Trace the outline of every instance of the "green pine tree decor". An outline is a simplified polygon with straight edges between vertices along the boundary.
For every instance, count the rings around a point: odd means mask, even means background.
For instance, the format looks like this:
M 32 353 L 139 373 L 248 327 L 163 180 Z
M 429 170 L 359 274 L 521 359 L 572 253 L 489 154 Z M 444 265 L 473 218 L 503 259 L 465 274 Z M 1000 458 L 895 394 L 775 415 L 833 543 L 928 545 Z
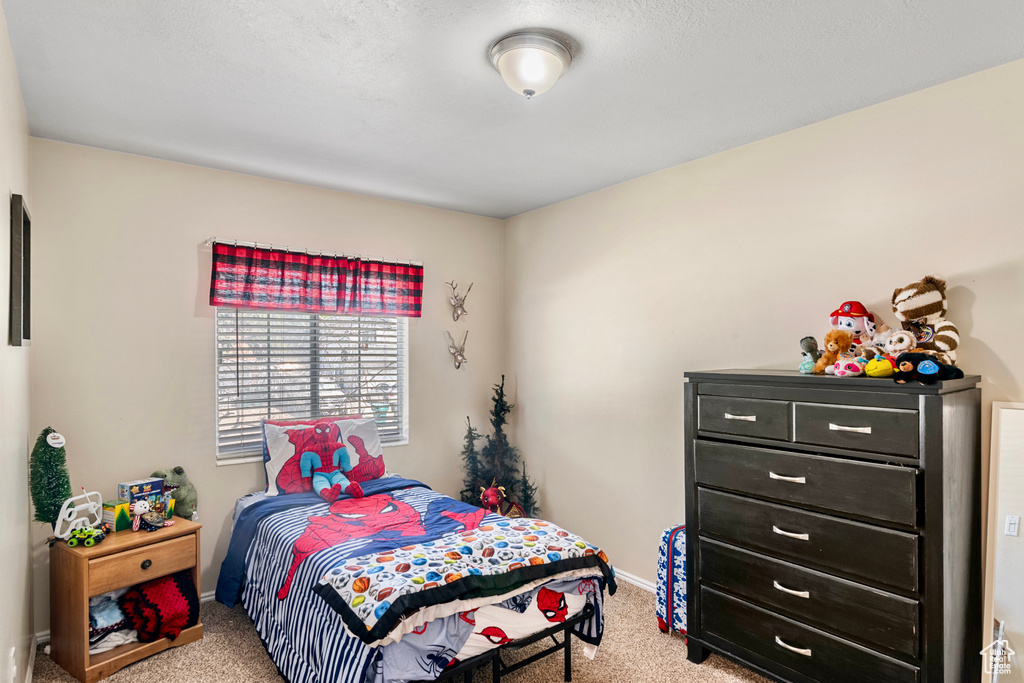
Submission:
M 502 374 L 501 383 L 494 386 L 493 404 L 490 414 L 490 422 L 494 433 L 487 436 L 485 444 L 478 454 L 474 442 L 481 437 L 470 425 L 467 430 L 465 445 L 462 452 L 466 471 L 461 498 L 465 502 L 480 506 L 480 490 L 489 488 L 492 484 L 503 487 L 508 500 L 520 503 L 528 516 L 537 512 L 536 488 L 525 473 L 525 467 L 520 471 L 520 454 L 517 448 L 510 444 L 504 430 L 508 415 L 515 406 L 507 401 L 504 390 L 505 378 Z
M 64 446 L 55 447 L 48 444 L 47 437 L 56 431 L 48 426 L 41 433 L 37 439 L 30 458 L 30 486 L 36 521 L 49 523 L 53 528 L 58 518 L 61 508 L 66 500 L 72 496 L 70 481 L 66 465 L 66 454 Z
M 482 436 L 471 424 L 469 417 L 467 415 L 467 430 L 464 440 L 464 446 L 461 454 L 465 469 L 464 487 L 460 495 L 462 501 L 471 504 L 480 506 L 480 496 L 479 483 L 482 479 L 480 472 L 480 463 L 479 454 L 476 448 L 476 443 Z
M 518 501 L 523 508 L 524 512 L 527 517 L 536 517 L 540 514 L 540 509 L 536 499 L 537 488 L 527 476 L 525 461 L 522 466 L 521 477 L 519 483 L 519 497 Z

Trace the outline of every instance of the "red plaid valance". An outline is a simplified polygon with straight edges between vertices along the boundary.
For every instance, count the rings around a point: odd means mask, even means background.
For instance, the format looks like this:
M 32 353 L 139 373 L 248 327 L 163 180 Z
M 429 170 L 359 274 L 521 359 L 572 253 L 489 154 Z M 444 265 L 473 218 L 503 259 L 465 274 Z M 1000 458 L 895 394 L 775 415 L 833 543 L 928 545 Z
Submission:
M 313 254 L 216 242 L 213 247 L 210 305 L 264 309 L 279 309 L 338 314 L 421 317 L 423 270 L 422 266 Z

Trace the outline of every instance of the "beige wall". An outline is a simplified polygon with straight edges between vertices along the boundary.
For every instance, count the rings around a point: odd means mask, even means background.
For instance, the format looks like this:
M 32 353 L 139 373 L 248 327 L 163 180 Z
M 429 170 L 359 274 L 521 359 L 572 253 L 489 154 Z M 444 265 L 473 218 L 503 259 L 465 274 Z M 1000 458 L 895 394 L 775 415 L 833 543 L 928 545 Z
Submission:
M 1008 648 L 1017 654 L 1011 659 L 1010 671 L 1001 673 L 998 683 L 1024 683 L 1024 584 L 1021 580 L 1024 563 L 1024 539 L 1018 529 L 1018 536 L 1006 536 L 1003 531 L 1007 515 L 1024 516 L 1024 408 L 1024 403 L 1002 403 L 994 406 L 992 438 L 993 444 L 992 490 L 994 494 L 990 510 L 993 514 L 990 542 L 992 548 L 991 563 L 987 578 L 989 589 L 985 597 L 991 604 L 986 611 L 986 623 L 991 625 L 993 618 L 1005 622 L 1004 638 L 1008 641 Z M 986 629 L 986 639 L 991 629 Z
M 28 664 L 32 629 L 32 579 L 30 553 L 30 526 L 45 526 L 28 521 L 34 515 L 28 495 L 29 407 L 29 347 L 11 347 L 7 345 L 10 268 L 10 229 L 9 210 L 11 193 L 24 195 L 31 212 L 33 206 L 28 191 L 28 125 L 4 15 L 0 6 L 0 208 L 0 309 L 4 312 L 0 319 L 3 332 L 0 341 L 0 460 L 4 473 L 0 480 L 0 546 L 5 554 L 0 571 L 0 679 L 6 681 L 11 674 L 11 649 L 15 649 L 14 663 L 22 680 Z
M 214 310 L 208 305 L 210 252 L 202 243 L 211 236 L 419 261 L 425 265 L 423 318 L 410 321 L 410 445 L 384 450 L 389 468 L 453 495 L 461 486 L 460 448 L 466 414 L 484 425 L 490 385 L 500 377 L 502 348 L 502 224 L 498 220 L 352 195 L 33 138 L 30 148 L 30 173 L 34 194 L 36 328 L 33 341 L 31 423 L 34 432 L 50 424 L 66 436 L 73 487 L 101 491 L 106 499 L 114 496 L 116 483 L 148 475 L 152 470 L 182 464 L 198 488 L 203 535 L 203 590 L 213 590 L 226 548 L 234 499 L 265 484 L 262 463 L 215 467 L 214 420 Z M 452 323 L 445 280 L 473 285 L 468 318 Z M 455 372 L 443 330 L 468 330 L 467 365 Z M 36 562 L 37 630 L 48 624 L 45 556 Z
M 858 299 L 895 325 L 889 302 L 892 290 L 933 272 L 949 278 L 950 317 L 961 331 L 960 366 L 982 376 L 986 436 L 991 401 L 1023 399 L 1024 365 L 1020 362 L 1024 261 L 1024 60 L 509 219 L 505 235 L 506 351 L 518 413 L 514 438 L 539 480 L 545 514 L 604 547 L 619 568 L 649 580 L 655 579 L 659 531 L 682 520 L 683 372 L 735 367 L 797 368 L 801 336 L 825 334 L 828 314 L 844 300 Z

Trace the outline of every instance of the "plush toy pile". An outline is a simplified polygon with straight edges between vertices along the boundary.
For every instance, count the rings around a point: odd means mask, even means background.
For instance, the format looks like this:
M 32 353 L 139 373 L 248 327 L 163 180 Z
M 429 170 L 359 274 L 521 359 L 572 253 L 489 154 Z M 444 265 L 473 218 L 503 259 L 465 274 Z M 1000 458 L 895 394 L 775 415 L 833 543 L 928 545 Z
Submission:
M 798 369 L 803 374 L 827 374 L 843 377 L 867 376 L 877 378 L 892 377 L 898 384 L 912 381 L 926 384 L 964 377 L 963 373 L 956 365 L 956 350 L 959 344 L 959 334 L 956 326 L 944 317 L 947 310 L 946 281 L 933 276 L 927 276 L 921 280 L 895 290 L 892 296 L 892 311 L 903 328 L 895 331 L 882 322 L 859 301 L 844 301 L 830 316 L 831 329 L 826 333 L 821 353 L 814 337 L 804 337 L 800 343 L 803 357 Z

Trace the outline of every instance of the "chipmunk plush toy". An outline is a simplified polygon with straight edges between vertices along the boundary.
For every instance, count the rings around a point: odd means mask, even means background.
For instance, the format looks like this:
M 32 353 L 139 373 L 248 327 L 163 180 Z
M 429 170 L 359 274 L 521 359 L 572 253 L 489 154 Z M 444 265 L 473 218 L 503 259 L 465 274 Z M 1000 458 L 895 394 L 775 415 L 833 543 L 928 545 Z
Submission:
M 957 327 L 951 322 L 943 317 L 947 311 L 946 284 L 944 280 L 931 276 L 927 276 L 921 280 L 895 290 L 892 297 L 892 306 L 897 319 L 901 321 L 903 329 L 911 332 L 915 335 L 919 351 L 934 352 L 937 361 L 943 364 L 956 365 L 956 350 L 959 344 L 959 335 Z
M 840 355 L 849 351 L 853 340 L 853 334 L 849 331 L 833 329 L 826 334 L 824 340 L 824 351 L 814 367 L 813 374 L 834 374 L 828 369 L 834 370 L 834 366 Z

